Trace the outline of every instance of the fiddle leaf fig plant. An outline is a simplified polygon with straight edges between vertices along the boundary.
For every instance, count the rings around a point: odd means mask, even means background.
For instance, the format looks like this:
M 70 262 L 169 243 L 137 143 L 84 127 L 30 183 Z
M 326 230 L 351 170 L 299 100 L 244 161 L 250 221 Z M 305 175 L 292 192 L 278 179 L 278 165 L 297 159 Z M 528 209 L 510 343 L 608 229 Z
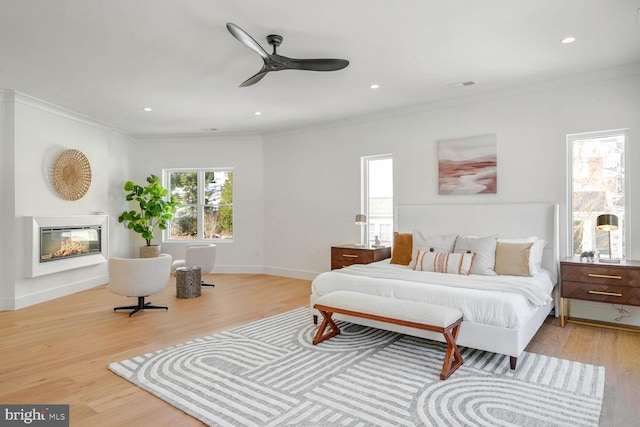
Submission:
M 173 196 L 167 198 L 168 191 L 161 184 L 159 177 L 153 174 L 146 178 L 147 184 L 145 187 L 135 184 L 131 181 L 127 181 L 124 186 L 124 190 L 128 192 L 126 195 L 126 200 L 138 203 L 138 210 L 134 210 L 124 211 L 118 218 L 119 223 L 123 223 L 128 228 L 140 234 L 149 247 L 154 236 L 154 230 L 157 226 L 160 230 L 165 230 L 180 204 Z

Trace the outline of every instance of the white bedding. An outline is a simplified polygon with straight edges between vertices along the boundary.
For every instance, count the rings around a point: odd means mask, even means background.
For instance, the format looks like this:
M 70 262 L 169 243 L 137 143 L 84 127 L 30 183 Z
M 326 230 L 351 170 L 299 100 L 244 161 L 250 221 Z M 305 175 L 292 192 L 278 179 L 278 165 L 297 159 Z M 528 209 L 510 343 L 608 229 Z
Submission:
M 356 265 L 318 275 L 312 284 L 312 298 L 321 296 L 333 291 L 346 290 L 403 299 L 430 303 L 457 308 L 463 312 L 464 320 L 483 324 L 517 329 L 526 322 L 539 307 L 549 303 L 554 285 L 550 275 L 546 270 L 532 277 L 461 275 L 416 271 L 401 265 L 390 264 L 388 259 L 380 262 L 364 265 Z

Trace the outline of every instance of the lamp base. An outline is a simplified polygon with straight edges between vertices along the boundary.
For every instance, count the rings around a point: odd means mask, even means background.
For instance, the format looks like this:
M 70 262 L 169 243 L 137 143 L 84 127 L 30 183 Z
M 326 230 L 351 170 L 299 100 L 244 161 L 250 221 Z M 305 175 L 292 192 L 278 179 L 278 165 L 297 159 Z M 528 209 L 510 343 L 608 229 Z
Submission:
M 601 263 L 620 263 L 621 261 L 620 259 L 600 258 L 598 261 Z

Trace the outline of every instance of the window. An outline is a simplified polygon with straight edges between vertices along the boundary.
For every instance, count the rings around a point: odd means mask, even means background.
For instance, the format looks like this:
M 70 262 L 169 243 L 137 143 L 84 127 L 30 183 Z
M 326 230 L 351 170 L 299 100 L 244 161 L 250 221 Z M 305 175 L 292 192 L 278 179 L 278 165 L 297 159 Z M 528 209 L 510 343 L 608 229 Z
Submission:
M 391 154 L 386 155 L 368 156 L 362 157 L 362 212 L 366 215 L 367 223 L 364 233 L 367 238 L 364 242 L 368 245 L 372 245 L 377 235 L 381 244 L 387 246 L 391 246 L 393 237 L 393 163 Z
M 166 240 L 210 240 L 233 239 L 233 171 L 229 169 L 187 169 L 181 170 L 173 169 L 164 171 L 165 183 L 169 183 L 169 191 L 181 204 L 164 235 Z
M 625 161 L 626 163 L 625 149 L 626 131 L 611 131 L 568 136 L 569 152 L 568 158 L 570 175 L 569 184 L 569 198 L 568 203 L 571 216 L 569 243 L 570 254 L 578 256 L 585 251 L 598 252 L 601 257 L 623 258 L 626 254 L 625 243 L 626 228 L 625 224 L 627 203 L 625 190 L 627 185 Z M 597 231 L 597 217 L 602 214 L 612 214 L 618 217 L 618 229 L 610 232 L 611 253 L 609 253 L 609 231 Z

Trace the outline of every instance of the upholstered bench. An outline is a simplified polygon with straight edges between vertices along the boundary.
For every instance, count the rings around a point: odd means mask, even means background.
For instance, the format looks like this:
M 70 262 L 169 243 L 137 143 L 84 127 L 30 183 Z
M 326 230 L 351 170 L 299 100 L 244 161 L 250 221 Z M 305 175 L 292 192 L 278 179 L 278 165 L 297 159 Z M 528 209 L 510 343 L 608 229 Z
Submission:
M 314 308 L 321 312 L 323 319 L 313 340 L 314 345 L 333 337 L 341 332 L 332 318 L 333 313 L 337 313 L 362 318 L 405 326 L 430 331 L 442 333 L 447 343 L 447 349 L 440 378 L 445 381 L 463 362 L 462 357 L 456 342 L 460 325 L 463 319 L 462 312 L 458 309 L 430 304 L 347 291 L 335 291 L 320 297 L 315 301 Z M 331 330 L 324 334 L 328 326 Z

